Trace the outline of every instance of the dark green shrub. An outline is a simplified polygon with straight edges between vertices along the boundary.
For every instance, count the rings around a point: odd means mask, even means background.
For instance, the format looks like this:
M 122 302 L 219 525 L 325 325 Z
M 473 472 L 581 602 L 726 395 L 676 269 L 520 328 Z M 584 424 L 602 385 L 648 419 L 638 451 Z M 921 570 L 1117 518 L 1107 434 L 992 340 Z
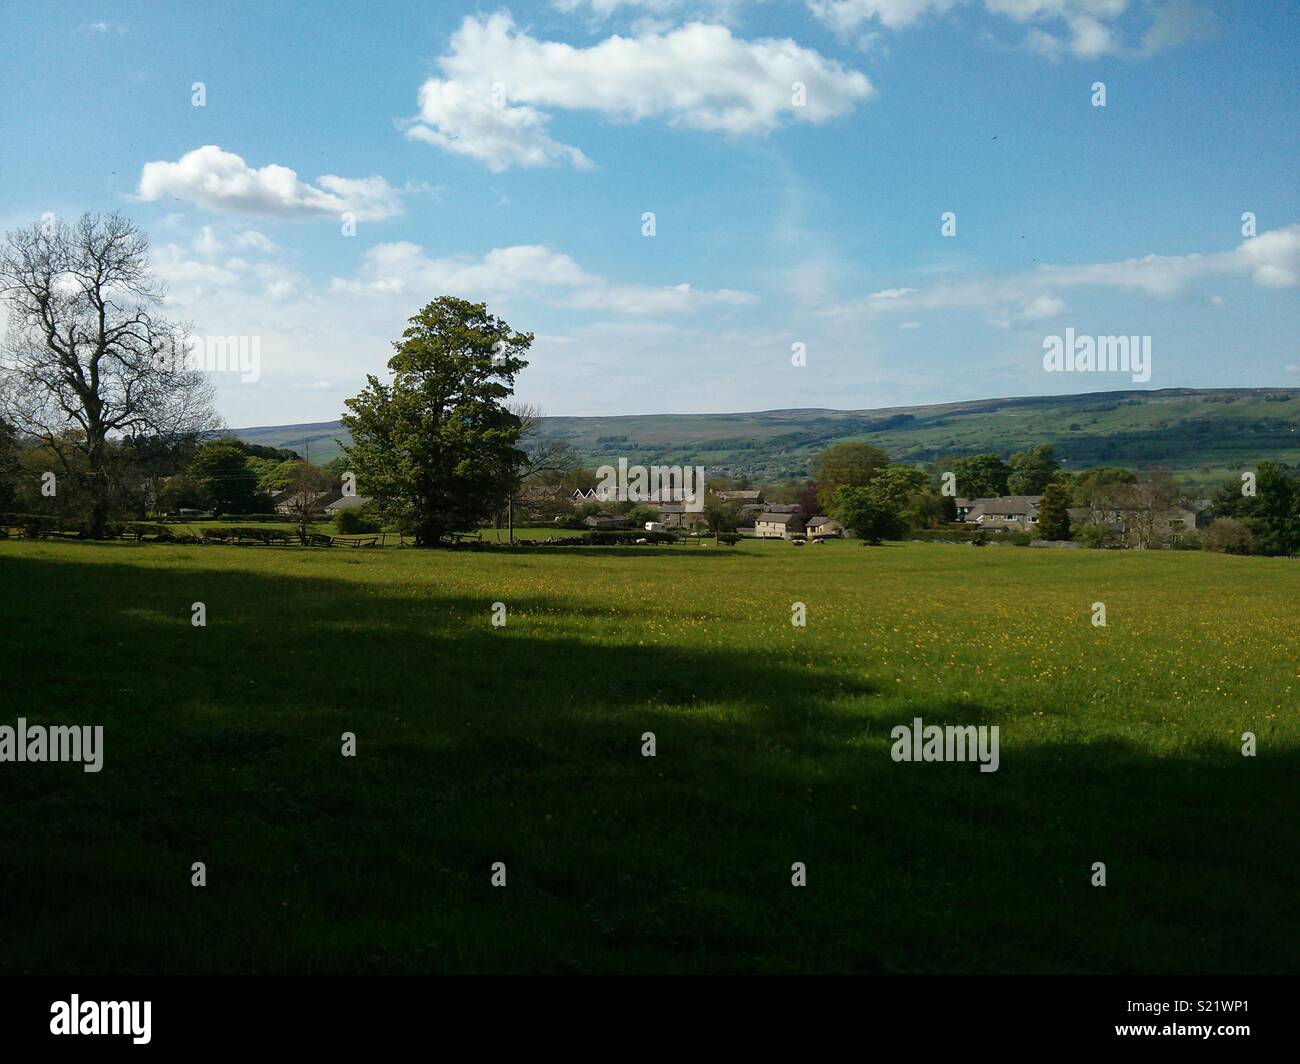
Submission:
M 381 531 L 382 523 L 377 513 L 367 505 L 363 507 L 339 510 L 336 514 L 334 520 L 336 532 L 341 535 L 352 535 L 374 533 Z
M 1103 526 L 1089 524 L 1082 526 L 1077 530 L 1076 538 L 1087 547 L 1093 549 L 1114 549 L 1120 545 L 1120 537 L 1118 533 Z
M 169 529 L 164 525 L 146 522 L 129 522 L 124 529 L 124 535 L 138 539 L 149 537 L 160 539 L 169 534 Z

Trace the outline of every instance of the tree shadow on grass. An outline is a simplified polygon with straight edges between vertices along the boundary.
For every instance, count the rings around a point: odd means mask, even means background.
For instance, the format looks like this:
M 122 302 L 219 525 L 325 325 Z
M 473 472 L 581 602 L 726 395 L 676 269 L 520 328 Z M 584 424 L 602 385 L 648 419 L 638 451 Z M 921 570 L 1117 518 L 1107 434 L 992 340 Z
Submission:
M 780 653 L 690 645 L 638 645 L 600 628 L 591 608 L 539 594 L 526 611 L 555 626 L 491 628 L 484 600 L 432 588 L 416 597 L 362 581 L 210 569 L 187 572 L 100 563 L 0 559 L 8 637 L 0 648 L 11 714 L 39 723 L 104 724 L 105 771 L 88 775 L 71 765 L 2 766 L 0 884 L 13 917 L 0 951 L 0 970 L 57 972 L 340 971 L 1296 971 L 1294 924 L 1298 877 L 1290 805 L 1297 750 L 1276 745 L 1247 760 L 1231 745 L 1163 759 L 1127 743 L 1037 744 L 1019 739 L 1016 714 L 968 702 L 936 704 L 926 723 L 1001 724 L 1003 745 L 997 774 L 966 764 L 899 764 L 889 758 L 889 728 L 913 719 L 855 674 L 828 668 L 808 643 Z M 206 630 L 190 626 L 188 605 L 200 592 L 210 611 Z M 192 862 L 207 864 L 208 886 L 190 886 Z M 806 863 L 808 887 L 791 886 L 793 863 Z M 1096 861 L 1107 864 L 1107 887 L 1089 885 Z M 341 757 L 343 732 L 356 734 L 357 757 Z M 489 885 L 493 863 L 505 864 L 507 886 Z M 644 734 L 654 733 L 656 757 L 643 756 Z

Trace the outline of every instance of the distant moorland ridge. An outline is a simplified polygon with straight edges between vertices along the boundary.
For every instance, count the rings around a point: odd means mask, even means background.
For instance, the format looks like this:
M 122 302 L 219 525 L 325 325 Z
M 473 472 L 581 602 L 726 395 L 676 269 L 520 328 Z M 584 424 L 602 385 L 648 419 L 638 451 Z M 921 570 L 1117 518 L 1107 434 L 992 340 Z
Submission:
M 770 480 L 807 475 L 817 453 L 836 441 L 862 440 L 883 448 L 894 460 L 917 465 L 948 456 L 993 452 L 1004 456 L 1037 443 L 1050 442 L 1067 470 L 1109 464 L 1134 468 L 1169 467 L 1190 482 L 1208 482 L 1266 457 L 1292 464 L 1300 462 L 1300 388 L 1245 388 L 1099 392 L 1074 395 L 992 399 L 941 404 L 857 410 L 796 409 L 716 414 L 671 414 L 544 418 L 542 435 L 567 439 L 591 466 L 625 457 L 631 462 L 704 465 L 710 473 Z M 318 463 L 338 456 L 346 436 L 338 422 L 231 429 L 230 434 L 250 443 L 292 449 Z

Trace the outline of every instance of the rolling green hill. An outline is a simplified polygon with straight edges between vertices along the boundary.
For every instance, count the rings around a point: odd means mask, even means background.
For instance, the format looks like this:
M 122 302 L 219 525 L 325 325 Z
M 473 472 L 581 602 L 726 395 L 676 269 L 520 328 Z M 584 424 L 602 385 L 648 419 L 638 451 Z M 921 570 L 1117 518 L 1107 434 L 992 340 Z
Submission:
M 710 474 L 747 475 L 764 481 L 806 475 L 820 449 L 842 440 L 863 440 L 884 448 L 894 460 L 919 464 L 944 457 L 992 451 L 1004 456 L 1039 442 L 1051 442 L 1068 470 L 1105 464 L 1142 468 L 1165 465 L 1190 484 L 1210 484 L 1263 457 L 1300 464 L 1300 389 L 1169 389 L 1157 391 L 1120 391 L 1061 396 L 994 399 L 935 405 L 860 410 L 792 409 L 749 413 L 545 418 L 542 433 L 566 439 L 593 465 L 626 457 L 631 462 L 704 465 Z M 338 455 L 344 434 L 338 422 L 235 429 L 232 433 L 248 442 L 294 449 L 320 463 Z

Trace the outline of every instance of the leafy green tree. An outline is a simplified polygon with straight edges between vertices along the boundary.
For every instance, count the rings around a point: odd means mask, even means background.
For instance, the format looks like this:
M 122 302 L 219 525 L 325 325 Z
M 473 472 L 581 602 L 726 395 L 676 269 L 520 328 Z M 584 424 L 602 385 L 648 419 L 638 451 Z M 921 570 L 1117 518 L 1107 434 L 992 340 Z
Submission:
M 390 501 L 390 510 L 410 524 L 417 546 L 434 546 L 453 531 L 471 529 L 505 502 L 516 482 L 516 471 L 528 456 L 516 446 L 524 429 L 519 417 L 503 405 L 512 394 L 515 377 L 528 363 L 521 357 L 533 342 L 533 334 L 517 332 L 488 312 L 485 304 L 442 295 L 412 317 L 388 364 L 394 378 L 389 384 L 369 375 L 365 390 L 345 403 L 350 411 L 341 418 L 354 443 L 346 451 L 355 472 L 371 493 Z
M 878 492 L 871 487 L 844 487 L 837 492 L 831 515 L 868 545 L 878 545 L 885 539 L 901 536 L 906 531 L 907 523 L 900 507 L 889 499 L 886 494 Z
M 1090 549 L 1108 549 L 1119 546 L 1121 539 L 1120 534 L 1108 527 L 1091 523 L 1083 525 L 1079 530 L 1078 540 Z
M 1202 536 L 1202 546 L 1204 550 L 1231 554 L 1250 554 L 1254 547 L 1253 537 L 1249 527 L 1242 521 L 1227 517 L 1216 517 L 1205 530 Z
M 631 521 L 634 528 L 643 528 L 647 522 L 659 522 L 663 519 L 660 510 L 648 504 L 639 504 L 631 507 L 624 515 Z
M 264 502 L 254 470 L 250 468 L 248 457 L 243 448 L 235 441 L 221 439 L 210 441 L 199 447 L 189 468 L 189 478 L 201 488 L 214 512 L 238 514 L 257 512 Z
M 1285 467 L 1274 461 L 1260 461 L 1256 467 L 1256 493 L 1246 519 L 1254 540 L 1255 549 L 1262 554 L 1290 557 L 1300 550 L 1300 482 Z
M 1038 495 L 1043 493 L 1048 484 L 1055 480 L 1059 469 L 1050 444 L 1041 444 L 1031 447 L 1029 451 L 1012 455 L 1010 461 L 1011 472 L 1007 481 L 1007 492 L 1012 495 Z
M 713 492 L 706 496 L 703 513 L 709 531 L 714 533 L 733 532 L 743 521 L 743 512 L 736 502 L 722 498 Z
M 969 499 L 1001 496 L 1007 494 L 1007 484 L 1011 469 L 998 455 L 989 453 L 964 457 L 952 463 L 952 470 L 955 474 L 957 495 Z
M 252 470 L 257 480 L 259 490 L 270 493 L 287 488 L 298 464 L 296 460 L 290 459 L 283 460 L 272 458 L 250 456 L 247 460 L 248 467 Z
M 167 479 L 159 491 L 155 507 L 158 512 L 163 514 L 176 512 L 183 508 L 203 510 L 210 504 L 206 489 L 194 479 L 186 470 Z
M 918 523 L 921 519 L 922 497 L 929 479 L 923 471 L 909 466 L 891 465 L 878 473 L 868 486 L 881 503 L 897 511 L 910 523 Z
M 374 504 L 367 504 L 361 507 L 348 508 L 339 511 L 334 518 L 336 531 L 341 535 L 353 535 L 379 532 L 382 527 L 382 518 Z
M 819 501 L 826 510 L 834 508 L 838 490 L 848 487 L 864 487 L 872 482 L 878 473 L 889 465 L 889 457 L 879 448 L 862 442 L 845 442 L 830 446 L 820 453 L 814 468 L 813 478 L 817 486 Z
M 1118 486 L 1135 484 L 1138 478 L 1133 471 L 1119 467 L 1099 466 L 1077 474 L 1072 480 L 1070 486 L 1070 495 L 1074 505 L 1082 507 L 1092 505 L 1109 499 Z
M 1051 483 L 1045 487 L 1039 504 L 1038 523 L 1039 534 L 1044 540 L 1062 541 L 1071 539 L 1070 520 L 1068 510 L 1070 500 L 1066 487 L 1059 483 Z

